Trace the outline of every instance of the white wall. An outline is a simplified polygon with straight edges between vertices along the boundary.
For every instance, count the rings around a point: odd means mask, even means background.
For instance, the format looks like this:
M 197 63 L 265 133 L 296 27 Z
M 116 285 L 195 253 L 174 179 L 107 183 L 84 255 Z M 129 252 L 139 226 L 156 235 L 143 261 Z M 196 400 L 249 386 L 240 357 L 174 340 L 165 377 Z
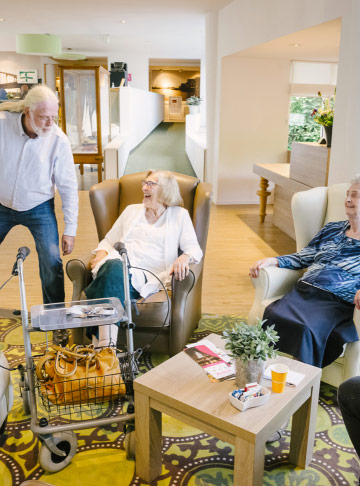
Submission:
M 360 105 L 359 89 L 360 83 L 360 2 L 353 0 L 351 7 L 343 17 L 337 85 L 336 105 L 332 139 L 331 158 L 329 174 L 329 184 L 340 182 L 348 182 L 356 173 L 360 173 L 360 125 L 359 121 Z
M 234 129 L 235 112 L 244 115 L 244 107 L 249 108 L 247 101 L 241 94 L 238 101 L 229 95 L 239 93 L 239 86 L 252 79 L 251 71 L 239 71 L 238 65 L 239 60 L 234 57 L 229 58 L 222 64 L 225 56 L 229 56 L 254 46 L 315 25 L 342 17 L 342 28 L 338 78 L 336 108 L 329 179 L 330 183 L 348 180 L 354 172 L 360 171 L 359 125 L 357 120 L 360 109 L 360 99 L 356 94 L 360 85 L 360 2 L 356 0 L 294 0 L 258 0 L 251 2 L 247 0 L 236 0 L 220 11 L 216 30 L 216 18 L 210 13 L 207 19 L 207 40 L 206 51 L 207 73 L 210 73 L 209 61 L 212 65 L 212 80 L 207 79 L 208 179 L 214 186 L 215 202 L 231 202 L 236 190 L 243 203 L 249 202 L 249 182 L 252 178 L 251 163 L 246 163 L 245 156 L 238 161 L 240 145 L 236 138 L 244 139 L 244 126 L 241 131 Z M 260 162 L 282 162 L 273 158 L 277 152 L 280 156 L 285 148 L 283 134 L 280 134 L 277 147 L 264 148 L 263 152 L 267 157 Z M 261 152 L 251 151 L 248 143 L 241 150 L 247 149 L 249 155 L 259 162 Z M 273 104 L 269 97 L 264 102 L 266 107 Z M 217 60 L 217 66 L 213 58 L 215 53 Z M 273 74 L 271 69 L 269 78 L 273 79 Z M 282 129 L 278 120 L 278 130 Z M 214 106 L 210 108 L 212 101 Z
M 163 111 L 164 99 L 163 95 L 130 87 L 120 88 L 120 135 L 117 137 L 105 147 L 105 179 L 118 178 L 122 176 L 124 172 L 130 151 L 149 135 L 154 128 L 163 120 Z
M 258 59 L 235 57 L 224 57 L 222 65 L 222 87 L 220 125 L 220 135 L 217 202 L 221 204 L 258 203 L 258 198 L 256 194 L 259 184 L 259 179 L 252 171 L 253 163 L 261 163 L 286 162 L 288 117 L 288 93 L 291 63 L 287 60 Z
M 0 51 L 0 71 L 15 74 L 22 69 L 36 69 L 38 72 L 38 77 L 44 80 L 43 71 L 43 57 L 39 56 L 21 55 L 14 52 L 4 52 Z
M 140 89 L 148 91 L 149 87 L 149 55 L 145 52 L 141 52 L 143 53 L 128 51 L 124 51 L 117 54 L 111 53 L 108 54 L 108 69 L 111 70 L 111 63 L 116 62 L 127 62 L 128 71 L 132 76 L 132 80 L 129 85 L 131 87 Z

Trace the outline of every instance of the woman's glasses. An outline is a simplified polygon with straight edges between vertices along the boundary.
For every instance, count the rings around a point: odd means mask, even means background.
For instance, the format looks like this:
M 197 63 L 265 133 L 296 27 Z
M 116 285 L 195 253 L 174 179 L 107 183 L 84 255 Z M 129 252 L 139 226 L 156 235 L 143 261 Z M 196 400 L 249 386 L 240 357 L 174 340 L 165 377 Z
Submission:
M 149 180 L 143 180 L 142 179 L 141 184 L 143 188 L 146 184 L 149 187 L 159 186 L 161 185 L 157 183 Z

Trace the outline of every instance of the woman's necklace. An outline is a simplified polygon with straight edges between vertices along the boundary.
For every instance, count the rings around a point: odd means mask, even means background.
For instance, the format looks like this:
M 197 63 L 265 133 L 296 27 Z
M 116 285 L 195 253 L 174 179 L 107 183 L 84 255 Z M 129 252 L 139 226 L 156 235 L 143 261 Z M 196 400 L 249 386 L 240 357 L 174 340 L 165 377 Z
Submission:
M 153 224 L 163 215 L 166 210 L 166 206 L 160 213 L 160 214 L 155 213 L 152 211 L 147 209 L 146 212 L 146 217 L 147 221 L 151 224 Z

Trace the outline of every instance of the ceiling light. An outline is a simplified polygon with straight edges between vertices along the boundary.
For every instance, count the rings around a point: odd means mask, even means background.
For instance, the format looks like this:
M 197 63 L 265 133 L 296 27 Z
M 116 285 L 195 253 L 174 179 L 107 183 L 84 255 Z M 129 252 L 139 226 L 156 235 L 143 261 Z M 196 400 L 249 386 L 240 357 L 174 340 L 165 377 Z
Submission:
M 300 44 L 295 43 L 290 45 L 293 47 L 299 47 L 302 45 Z
M 126 20 L 121 20 L 121 23 L 124 24 L 126 23 Z
M 37 55 L 48 55 L 53 56 L 61 53 L 61 40 L 59 36 L 47 34 L 21 34 L 16 36 L 16 53 L 20 54 Z
M 86 59 L 86 55 L 84 54 L 72 52 L 71 48 L 68 48 L 67 51 L 57 55 L 52 56 L 54 59 L 59 60 L 84 60 Z
M 0 22 L 3 22 L 7 19 L 4 18 L 0 18 Z

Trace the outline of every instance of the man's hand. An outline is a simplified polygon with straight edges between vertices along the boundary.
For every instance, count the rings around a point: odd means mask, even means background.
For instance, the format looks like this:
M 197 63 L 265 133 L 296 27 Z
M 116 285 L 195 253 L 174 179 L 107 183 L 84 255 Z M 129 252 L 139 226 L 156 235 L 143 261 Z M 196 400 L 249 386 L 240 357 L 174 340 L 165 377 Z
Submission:
M 260 268 L 266 267 L 269 266 L 278 266 L 278 261 L 277 259 L 273 257 L 268 257 L 270 258 L 265 258 L 254 263 L 252 267 L 250 268 L 249 272 L 249 276 L 253 278 L 257 278 L 259 276 L 259 272 Z
M 62 252 L 63 256 L 71 254 L 72 251 L 74 247 L 75 242 L 75 238 L 74 236 L 62 235 L 62 242 L 61 240 Z
M 94 257 L 90 262 L 90 266 L 92 270 L 97 264 L 100 261 L 107 256 L 108 252 L 104 250 L 100 250 L 98 251 L 97 251 L 95 256 Z
M 360 290 L 358 290 L 355 295 L 354 299 L 354 303 L 357 309 L 360 309 Z
M 170 271 L 170 275 L 174 274 L 176 280 L 182 281 L 189 273 L 189 263 L 190 259 L 189 255 L 185 254 L 183 254 L 177 258 L 171 267 Z

